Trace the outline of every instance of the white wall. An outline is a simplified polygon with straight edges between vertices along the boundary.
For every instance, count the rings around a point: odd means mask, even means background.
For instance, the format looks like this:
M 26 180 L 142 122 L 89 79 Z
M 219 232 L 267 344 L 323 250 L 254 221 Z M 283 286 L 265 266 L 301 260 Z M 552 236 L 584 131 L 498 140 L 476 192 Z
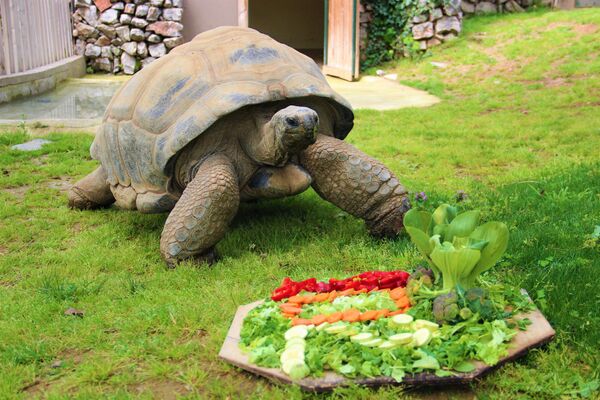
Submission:
M 184 11 L 182 24 L 184 25 L 183 34 L 186 41 L 193 39 L 193 37 L 202 32 L 219 26 L 228 25 L 238 26 L 237 0 L 184 0 Z

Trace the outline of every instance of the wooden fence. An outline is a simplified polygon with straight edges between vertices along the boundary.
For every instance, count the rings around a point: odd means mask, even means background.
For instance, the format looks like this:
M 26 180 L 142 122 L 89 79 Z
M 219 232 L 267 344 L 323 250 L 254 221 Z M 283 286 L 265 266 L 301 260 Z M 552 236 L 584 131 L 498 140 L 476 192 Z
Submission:
M 73 55 L 71 15 L 71 0 L 0 0 L 0 75 L 8 75 L 22 72 L 53 63 Z

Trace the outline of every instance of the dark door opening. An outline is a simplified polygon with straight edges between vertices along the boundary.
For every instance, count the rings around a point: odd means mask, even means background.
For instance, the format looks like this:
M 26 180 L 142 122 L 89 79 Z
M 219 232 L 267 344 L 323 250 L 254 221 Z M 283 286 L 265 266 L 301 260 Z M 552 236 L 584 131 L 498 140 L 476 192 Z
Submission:
M 292 47 L 315 60 L 321 66 L 323 62 L 324 36 L 324 0 L 248 0 L 248 26 L 270 36 L 276 40 Z

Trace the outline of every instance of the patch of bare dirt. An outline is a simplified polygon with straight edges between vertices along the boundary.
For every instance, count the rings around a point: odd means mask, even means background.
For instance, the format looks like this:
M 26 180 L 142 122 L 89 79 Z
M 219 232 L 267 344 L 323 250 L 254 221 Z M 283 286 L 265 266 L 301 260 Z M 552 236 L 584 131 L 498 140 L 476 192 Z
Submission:
M 33 159 L 32 158 L 31 163 L 37 166 L 43 166 L 47 164 L 46 160 L 47 161 L 49 157 L 47 154 L 45 154 L 41 156 Z
M 597 32 L 599 27 L 597 25 L 593 24 L 577 24 L 572 28 L 573 30 L 576 34 L 577 39 L 581 38 L 582 36 L 587 35 L 593 34 Z
M 25 195 L 26 192 L 30 189 L 30 185 L 25 185 L 21 186 L 12 188 L 3 188 L 2 191 L 3 191 L 10 194 L 20 201 L 24 199 Z
M 177 381 L 169 380 L 161 380 L 153 379 L 128 386 L 129 391 L 139 394 L 152 394 L 153 398 L 167 400 L 176 399 L 179 397 L 190 393 L 191 389 L 189 386 Z
M 69 364 L 78 365 L 83 361 L 86 355 L 91 350 L 72 349 L 68 349 L 59 353 L 52 361 L 48 362 L 46 366 L 47 370 L 58 368 L 63 368 Z M 53 386 L 61 382 L 61 379 L 49 380 L 36 379 L 36 380 L 30 383 L 21 389 L 21 393 L 26 393 L 28 397 L 35 397 L 43 395 L 46 392 Z
M 62 192 L 65 192 L 69 190 L 72 186 L 72 185 L 67 177 L 61 177 L 59 178 L 55 178 L 49 181 L 46 185 L 48 188 L 58 190 Z

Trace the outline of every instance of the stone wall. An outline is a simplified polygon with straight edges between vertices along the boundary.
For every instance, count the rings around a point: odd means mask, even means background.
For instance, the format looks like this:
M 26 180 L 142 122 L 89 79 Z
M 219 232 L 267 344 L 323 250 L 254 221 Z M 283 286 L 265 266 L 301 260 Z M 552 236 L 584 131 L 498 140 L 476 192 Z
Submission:
M 456 4 L 433 9 L 428 13 L 413 17 L 412 24 L 412 28 L 413 39 L 418 42 L 420 50 L 426 50 L 426 49 L 457 37 L 461 31 L 463 14 L 458 3 Z
M 532 5 L 533 5 L 533 0 L 461 0 L 461 10 L 466 14 L 487 14 L 505 12 L 521 12 Z
M 75 52 L 86 57 L 88 67 L 95 71 L 114 73 L 134 74 L 136 71 L 168 53 L 171 49 L 183 43 L 182 30 L 183 0 L 76 0 L 73 17 L 75 45 Z

